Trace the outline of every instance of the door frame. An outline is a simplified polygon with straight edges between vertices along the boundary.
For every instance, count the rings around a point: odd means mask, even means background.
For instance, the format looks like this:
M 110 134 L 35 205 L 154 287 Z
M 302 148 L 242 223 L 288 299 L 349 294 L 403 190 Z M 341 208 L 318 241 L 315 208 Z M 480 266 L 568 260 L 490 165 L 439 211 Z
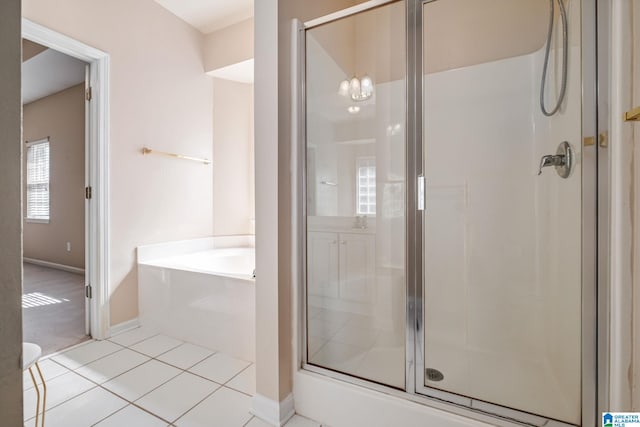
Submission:
M 607 265 L 609 249 L 608 237 L 608 216 L 603 216 L 608 207 L 609 190 L 608 179 L 608 157 L 605 144 L 588 145 L 587 141 L 605 131 L 608 123 L 608 75 L 602 72 L 602 59 L 607 57 L 610 37 L 606 11 L 600 0 L 581 0 L 582 35 L 582 134 L 583 154 L 587 153 L 591 160 L 587 166 L 583 164 L 582 241 L 582 427 L 595 427 L 606 402 L 610 385 L 607 366 L 609 314 Z M 399 0 L 372 0 L 326 16 L 303 23 L 297 21 L 293 22 L 292 70 L 294 78 L 292 82 L 292 169 L 297 176 L 292 188 L 294 196 L 294 230 L 292 241 L 296 253 L 294 275 L 299 285 L 296 289 L 296 325 L 300 325 L 297 336 L 298 369 L 424 404 L 439 409 L 496 425 L 507 426 L 521 425 L 507 418 L 519 411 L 506 410 L 498 420 L 493 414 L 446 402 L 435 396 L 424 396 L 416 392 L 416 351 L 420 341 L 415 326 L 422 314 L 421 293 L 422 271 L 418 268 L 421 258 L 407 256 L 407 296 L 406 391 L 401 390 L 308 364 L 306 352 L 306 188 L 305 35 L 307 29 Z M 407 157 L 422 158 L 421 130 L 413 117 L 419 117 L 423 106 L 414 98 L 407 100 L 407 122 L 413 119 L 414 127 L 407 126 Z M 408 236 L 412 236 L 422 225 L 421 213 L 416 213 L 417 186 L 413 179 L 406 180 Z M 407 32 L 421 30 L 422 4 L 436 0 L 405 0 L 407 4 Z M 421 65 L 421 37 L 408 37 L 407 50 L 407 73 L 416 76 L 414 69 Z M 421 101 L 422 79 L 412 79 L 408 75 L 407 86 L 409 93 L 418 93 Z M 421 168 L 415 161 L 407 160 L 407 176 L 418 176 Z M 407 248 L 412 252 L 417 245 L 407 239 Z M 564 426 L 570 425 L 551 420 L 549 425 Z
M 108 338 L 110 320 L 109 299 L 109 259 L 110 255 L 109 216 L 109 70 L 110 59 L 109 54 L 24 18 L 22 18 L 22 37 L 85 62 L 89 65 L 89 85 L 91 89 L 91 100 L 86 102 L 85 179 L 85 186 L 91 188 L 91 199 L 85 199 L 85 279 L 92 297 L 87 299 L 88 333 L 97 340 Z

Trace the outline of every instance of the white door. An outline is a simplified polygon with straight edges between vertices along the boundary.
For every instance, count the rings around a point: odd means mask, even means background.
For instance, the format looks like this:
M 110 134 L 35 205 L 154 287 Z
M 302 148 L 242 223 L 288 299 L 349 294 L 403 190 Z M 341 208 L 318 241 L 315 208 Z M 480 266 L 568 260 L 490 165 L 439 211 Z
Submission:
M 91 202 L 90 195 L 86 191 L 85 196 L 85 333 L 92 336 L 91 325 L 91 289 L 89 281 L 91 270 L 91 258 L 90 253 L 91 243 L 90 239 L 91 235 L 91 219 L 89 205 Z M 90 90 L 91 85 L 90 78 L 90 64 L 85 65 L 85 188 L 90 188 L 90 174 L 91 144 L 89 143 L 91 133 L 90 122 L 90 98 L 86 95 Z

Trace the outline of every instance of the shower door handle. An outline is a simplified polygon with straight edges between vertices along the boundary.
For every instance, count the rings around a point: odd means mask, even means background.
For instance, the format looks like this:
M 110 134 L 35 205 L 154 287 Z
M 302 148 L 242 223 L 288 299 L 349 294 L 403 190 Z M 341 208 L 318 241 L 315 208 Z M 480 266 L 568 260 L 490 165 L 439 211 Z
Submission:
M 417 210 L 422 211 L 426 210 L 425 209 L 425 178 L 423 175 L 419 175 L 417 179 Z

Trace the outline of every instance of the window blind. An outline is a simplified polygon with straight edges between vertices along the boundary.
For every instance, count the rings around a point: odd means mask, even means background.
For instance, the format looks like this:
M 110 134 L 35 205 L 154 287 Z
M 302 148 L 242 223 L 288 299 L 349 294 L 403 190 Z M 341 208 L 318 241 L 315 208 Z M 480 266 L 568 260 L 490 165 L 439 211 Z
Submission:
M 48 141 L 36 141 L 27 145 L 27 193 L 26 197 L 27 211 L 27 219 L 44 220 L 48 221 L 50 218 L 50 200 L 49 187 L 50 165 L 50 147 Z

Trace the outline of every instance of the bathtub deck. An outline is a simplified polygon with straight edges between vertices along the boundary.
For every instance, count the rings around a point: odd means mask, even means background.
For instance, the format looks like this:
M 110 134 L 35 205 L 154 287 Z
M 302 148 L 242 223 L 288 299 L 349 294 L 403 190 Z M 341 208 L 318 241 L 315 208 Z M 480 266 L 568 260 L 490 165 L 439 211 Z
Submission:
M 222 425 L 230 427 L 260 427 L 268 425 L 250 414 L 251 397 L 255 392 L 255 364 L 163 335 L 157 335 L 143 328 L 138 328 L 104 341 L 91 341 L 40 362 L 48 387 L 46 422 L 47 427 L 122 426 L 199 426 Z M 24 377 L 24 409 L 25 426 L 33 426 L 36 396 L 29 377 Z M 296 416 L 289 425 L 316 427 L 321 425 Z

